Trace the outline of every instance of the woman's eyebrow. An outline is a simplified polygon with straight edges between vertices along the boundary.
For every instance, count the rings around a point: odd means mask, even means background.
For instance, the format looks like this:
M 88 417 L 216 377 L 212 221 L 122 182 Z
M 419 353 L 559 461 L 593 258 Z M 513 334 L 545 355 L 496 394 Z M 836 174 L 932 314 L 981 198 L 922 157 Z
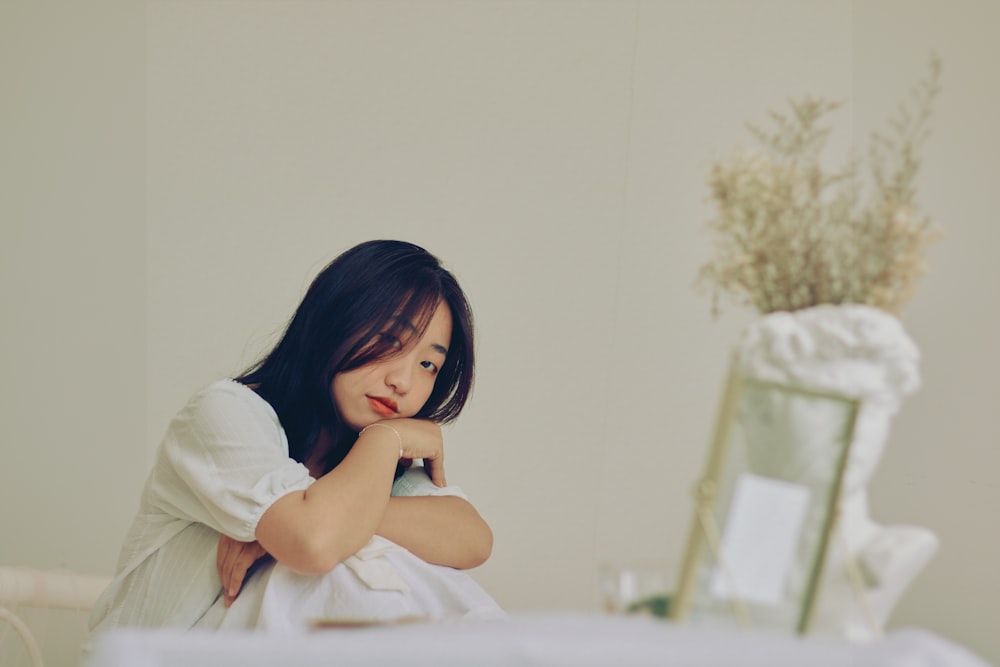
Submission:
M 417 331 L 417 327 L 411 322 L 395 318 L 390 321 L 390 327 L 401 327 L 408 333 L 415 334 Z M 434 350 L 438 352 L 443 356 L 447 356 L 448 348 L 440 343 L 431 343 L 430 345 Z

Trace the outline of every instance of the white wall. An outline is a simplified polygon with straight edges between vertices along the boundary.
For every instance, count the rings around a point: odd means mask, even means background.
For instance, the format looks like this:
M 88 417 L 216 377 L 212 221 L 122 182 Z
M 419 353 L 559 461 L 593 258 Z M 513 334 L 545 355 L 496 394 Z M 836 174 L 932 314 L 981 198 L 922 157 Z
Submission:
M 1000 615 L 997 537 L 983 529 L 1000 492 L 987 471 L 996 470 L 997 429 L 989 411 L 995 362 L 997 264 L 986 260 L 1000 233 L 988 223 L 987 174 L 997 173 L 999 85 L 989 69 L 1000 53 L 985 31 L 1000 18 L 990 0 L 934 4 L 915 12 L 903 1 L 474 2 L 161 2 L 104 4 L 93 14 L 71 4 L 18 1 L 0 9 L 0 72 L 19 87 L 0 131 L 4 144 L 2 214 L 5 382 L 0 560 L 110 572 L 154 447 L 169 417 L 199 385 L 242 369 L 272 342 L 316 270 L 361 239 L 396 237 L 421 243 L 451 265 L 471 296 L 479 323 L 479 384 L 466 414 L 449 432 L 449 475 L 471 494 L 496 531 L 495 555 L 476 575 L 510 609 L 596 609 L 596 564 L 625 557 L 677 558 L 688 526 L 691 484 L 701 469 L 729 347 L 751 313 L 730 306 L 717 321 L 691 282 L 707 254 L 705 173 L 711 161 L 750 141 L 742 126 L 791 96 L 808 93 L 855 100 L 836 116 L 833 157 L 890 114 L 935 48 L 945 61 L 945 90 L 920 185 L 922 203 L 949 231 L 931 254 L 931 270 L 903 320 L 924 352 L 925 387 L 901 412 L 873 494 L 878 519 L 927 525 L 943 537 L 943 551 L 900 606 L 898 623 L 924 625 L 1000 661 L 1000 644 L 989 630 Z

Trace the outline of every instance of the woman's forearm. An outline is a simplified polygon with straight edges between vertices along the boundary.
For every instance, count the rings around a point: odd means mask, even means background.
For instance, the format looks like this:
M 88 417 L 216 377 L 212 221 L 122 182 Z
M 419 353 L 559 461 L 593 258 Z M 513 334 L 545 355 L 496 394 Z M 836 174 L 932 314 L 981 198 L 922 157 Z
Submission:
M 376 533 L 400 545 L 427 562 L 462 569 L 476 567 L 486 561 L 492 551 L 493 539 L 492 531 L 472 505 L 464 499 L 454 496 L 415 496 L 411 497 L 393 497 L 389 499 Z
M 398 441 L 386 429 L 376 429 L 360 439 L 340 465 L 319 479 L 304 491 L 292 492 L 278 499 L 266 510 L 257 524 L 256 539 L 276 559 L 294 570 L 305 573 L 320 573 L 328 571 L 366 544 L 383 520 L 392 484 L 392 472 L 398 459 Z

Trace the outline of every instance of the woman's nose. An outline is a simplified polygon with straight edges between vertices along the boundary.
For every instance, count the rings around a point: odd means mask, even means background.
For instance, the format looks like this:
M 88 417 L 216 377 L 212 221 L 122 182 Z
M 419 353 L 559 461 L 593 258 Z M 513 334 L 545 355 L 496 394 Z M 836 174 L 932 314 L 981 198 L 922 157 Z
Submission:
M 395 393 L 404 394 L 409 391 L 412 380 L 412 370 L 409 363 L 396 363 L 387 369 L 385 380 L 386 384 L 394 389 Z

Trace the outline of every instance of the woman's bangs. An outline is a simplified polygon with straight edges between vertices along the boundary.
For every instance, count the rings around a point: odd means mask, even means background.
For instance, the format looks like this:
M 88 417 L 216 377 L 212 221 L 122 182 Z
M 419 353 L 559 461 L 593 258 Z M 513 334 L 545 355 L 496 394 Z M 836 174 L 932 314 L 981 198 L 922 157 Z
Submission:
M 386 359 L 398 353 L 401 349 L 397 342 L 403 347 L 413 338 L 419 339 L 427 329 L 441 299 L 437 291 L 429 286 L 410 290 L 391 309 L 386 309 L 374 319 L 371 324 L 358 334 L 342 370 L 349 370 L 360 367 L 369 363 Z
M 398 312 L 393 318 L 391 332 L 405 343 L 411 337 L 420 338 L 424 334 L 430 323 L 441 300 L 439 291 L 432 286 L 428 286 L 422 289 L 414 289 L 405 300 Z

